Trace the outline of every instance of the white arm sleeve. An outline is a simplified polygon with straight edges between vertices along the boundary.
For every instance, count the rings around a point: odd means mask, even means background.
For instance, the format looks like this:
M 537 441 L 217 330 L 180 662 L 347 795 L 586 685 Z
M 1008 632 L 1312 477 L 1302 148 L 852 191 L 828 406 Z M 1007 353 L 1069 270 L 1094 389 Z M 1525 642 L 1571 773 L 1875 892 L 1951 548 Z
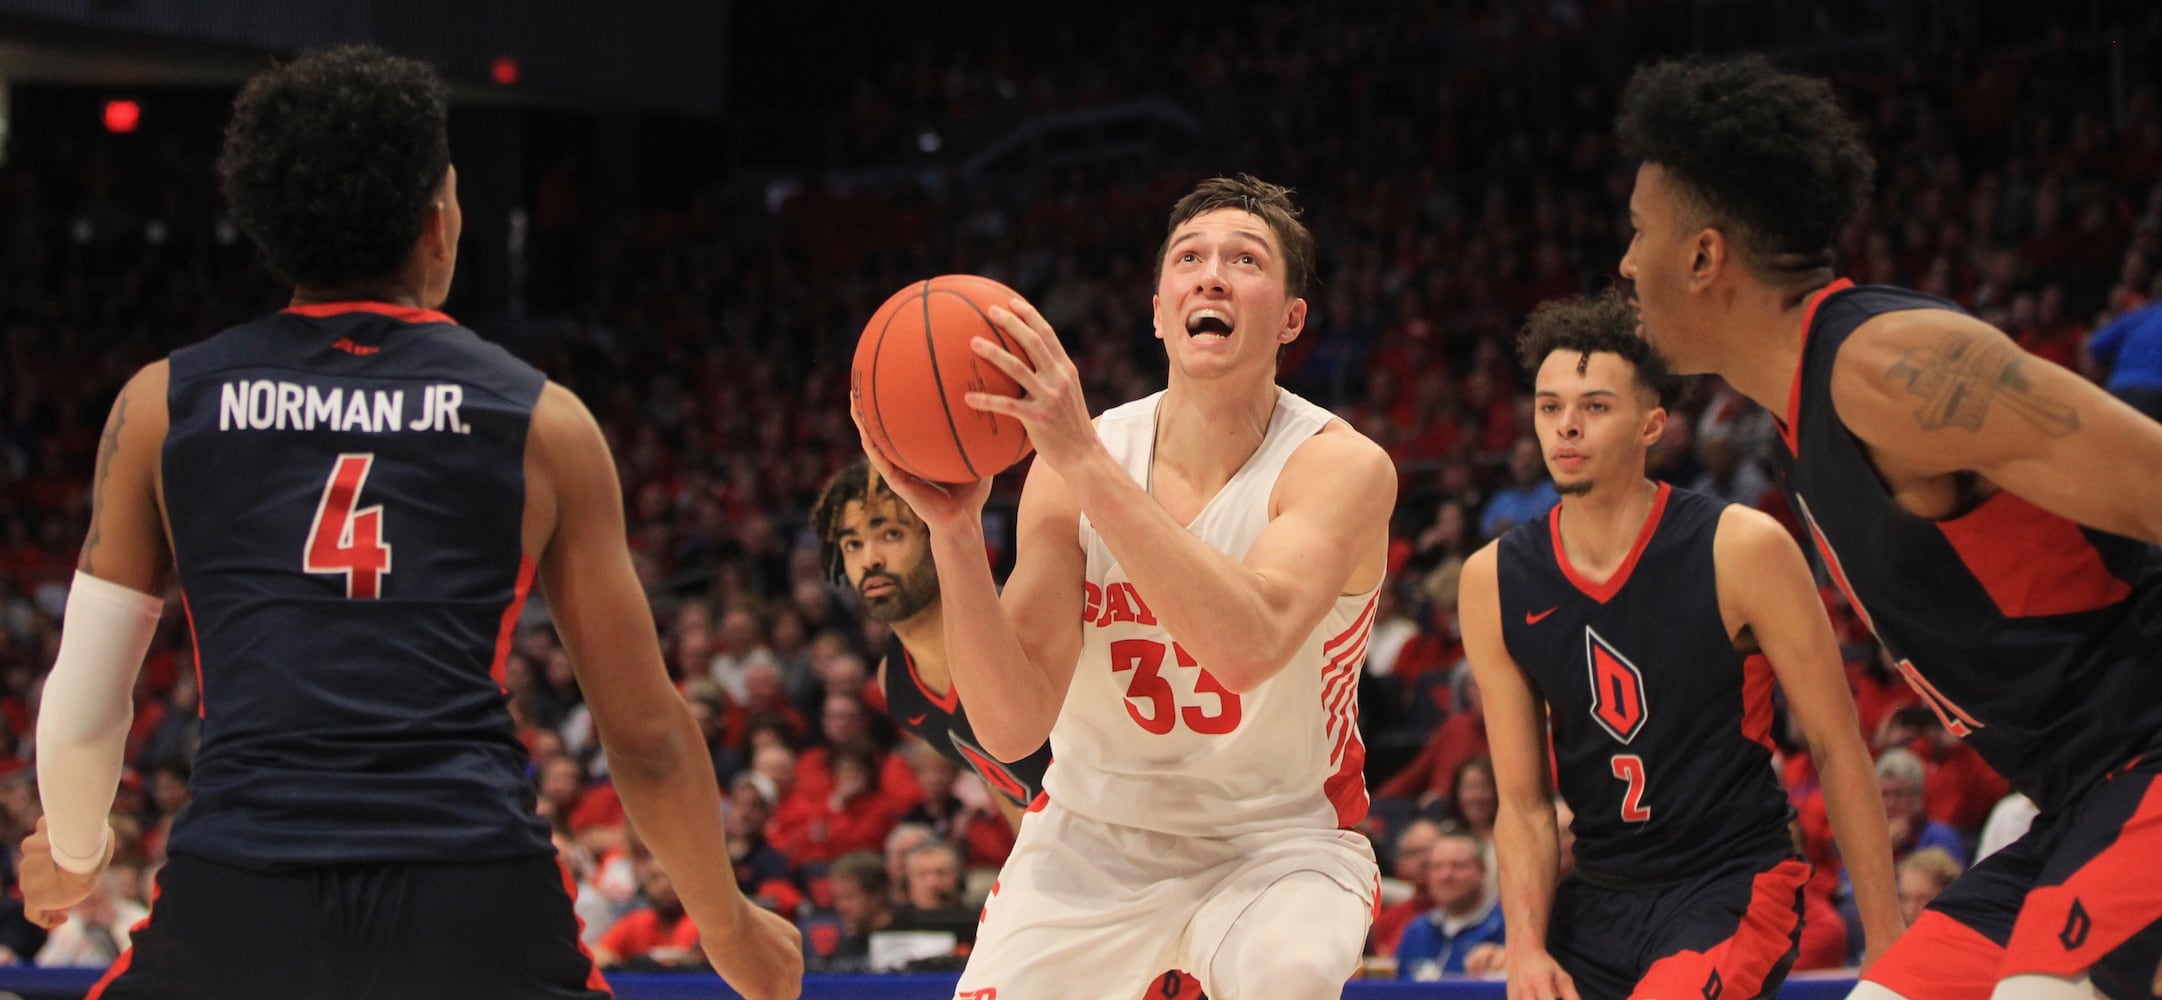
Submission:
M 108 816 L 122 769 L 125 739 L 132 720 L 132 689 L 163 609 L 163 600 L 77 571 L 67 601 L 60 649 L 43 693 L 36 734 L 37 774 L 55 864 L 82 875 L 96 870 L 105 857 Z

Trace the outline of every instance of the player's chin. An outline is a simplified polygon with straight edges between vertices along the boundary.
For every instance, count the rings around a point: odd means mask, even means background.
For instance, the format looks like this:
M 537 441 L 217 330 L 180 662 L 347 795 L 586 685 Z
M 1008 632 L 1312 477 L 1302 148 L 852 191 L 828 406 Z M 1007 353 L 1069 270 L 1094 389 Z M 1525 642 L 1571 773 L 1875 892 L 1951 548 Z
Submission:
M 1592 491 L 1595 482 L 1590 477 L 1568 478 L 1556 476 L 1553 481 L 1555 489 L 1559 495 L 1582 497 Z

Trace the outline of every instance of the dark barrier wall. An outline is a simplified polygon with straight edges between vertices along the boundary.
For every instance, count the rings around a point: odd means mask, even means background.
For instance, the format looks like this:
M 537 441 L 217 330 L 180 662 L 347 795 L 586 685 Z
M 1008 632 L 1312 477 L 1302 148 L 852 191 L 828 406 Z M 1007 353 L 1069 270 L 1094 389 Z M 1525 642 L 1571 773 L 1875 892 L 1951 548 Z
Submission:
M 279 53 L 341 41 L 373 41 L 399 52 L 429 59 L 454 78 L 469 82 L 489 81 L 493 59 L 509 54 L 518 61 L 520 87 L 536 94 L 685 115 L 715 115 L 722 108 L 730 5 L 726 0 L 641 0 L 634 15 L 586 0 L 460 0 L 453 18 L 432 0 L 9 0 L 0 0 L 0 18 L 14 16 L 59 25 Z
M 954 976 L 810 976 L 805 981 L 804 1000 L 946 1000 L 953 995 Z M 1506 993 L 1499 981 L 1428 983 L 1421 984 L 1355 980 L 1345 990 L 1345 1000 L 1502 1000 Z M 725 1000 L 736 996 L 715 978 L 701 975 L 624 974 L 608 977 L 620 1000 Z M 98 976 L 95 972 L 71 970 L 0 969 L 0 989 L 26 1000 L 79 1000 Z M 1780 1000 L 1839 1000 L 1853 987 L 1853 980 L 1841 978 L 1790 979 L 1779 994 Z

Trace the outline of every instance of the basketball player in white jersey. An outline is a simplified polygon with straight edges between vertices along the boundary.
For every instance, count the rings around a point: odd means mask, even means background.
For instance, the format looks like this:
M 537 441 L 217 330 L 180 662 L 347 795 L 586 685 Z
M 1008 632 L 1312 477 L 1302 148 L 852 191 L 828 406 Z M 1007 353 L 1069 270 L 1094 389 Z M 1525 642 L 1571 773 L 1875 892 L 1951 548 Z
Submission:
M 948 663 L 986 750 L 1005 760 L 1024 756 L 1050 737 L 1055 759 L 992 896 L 956 1000 L 996 1000 L 1101 995 L 1171 967 L 1192 970 L 1215 1000 L 1337 997 L 1356 967 L 1375 903 L 1378 873 L 1367 839 L 1351 830 L 1367 809 L 1354 691 L 1383 565 L 1397 475 L 1384 451 L 1343 422 L 1274 384 L 1277 353 L 1303 331 L 1314 246 L 1284 188 L 1245 177 L 1207 180 L 1175 206 L 1159 260 L 1154 325 L 1170 359 L 1167 390 L 1110 410 L 1092 427 L 1075 366 L 1042 316 L 1020 299 L 990 316 L 1028 355 L 1027 362 L 978 337 L 975 350 L 1019 380 L 1022 398 L 969 393 L 968 406 L 1021 419 L 1038 453 L 1020 504 L 1016 564 L 1002 596 L 990 575 L 980 517 L 989 481 L 941 488 L 901 474 L 865 440 L 873 462 L 929 527 L 944 600 Z

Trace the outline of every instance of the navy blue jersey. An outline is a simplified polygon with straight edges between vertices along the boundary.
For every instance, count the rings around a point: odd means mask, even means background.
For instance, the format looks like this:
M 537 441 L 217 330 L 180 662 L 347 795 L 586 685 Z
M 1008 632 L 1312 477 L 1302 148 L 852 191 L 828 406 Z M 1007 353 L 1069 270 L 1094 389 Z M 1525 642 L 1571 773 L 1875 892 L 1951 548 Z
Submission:
M 1772 676 L 1766 660 L 1744 657 L 1725 630 L 1718 600 L 1713 544 L 1724 503 L 1662 484 L 1649 516 L 1628 557 L 1605 584 L 1592 585 L 1573 570 L 1559 541 L 1560 508 L 1511 530 L 1500 541 L 1497 568 L 1504 642 L 1548 708 L 1561 793 L 1573 810 L 1578 870 L 1589 877 L 1620 885 L 1647 885 L 1688 879 L 1732 860 L 1772 856 L 1792 849 L 1786 825 L 1792 812 L 1771 763 Z
M 888 709 L 896 722 L 959 766 L 975 771 L 988 787 L 1025 809 L 1041 790 L 1043 778 L 1052 758 L 1048 742 L 1023 760 L 1010 764 L 1002 763 L 979 746 L 957 692 L 950 684 L 945 696 L 936 696 L 921 682 L 910 654 L 896 635 L 888 638 L 885 655 L 884 692 Z
M 176 824 L 170 850 L 241 867 L 265 869 L 344 862 L 479 861 L 549 853 L 552 847 L 525 774 L 529 756 L 514 734 L 499 676 L 535 569 L 521 549 L 525 441 L 544 376 L 438 313 L 369 304 L 337 304 L 296 309 L 231 329 L 172 355 L 162 481 L 174 552 L 197 649 L 204 734 L 193 774 L 193 801 Z
M 2155 696 L 2162 673 L 2162 554 L 2150 544 L 2077 525 L 2004 490 L 1954 518 L 1935 522 L 1909 513 L 1886 491 L 1862 444 L 1847 430 L 1832 404 L 1831 377 L 1840 348 L 1859 325 L 1882 313 L 1920 309 L 1958 310 L 1952 303 L 1901 289 L 1838 282 L 1817 299 L 1804 326 L 1806 343 L 1783 431 L 1790 455 L 1784 486 L 1836 581 L 1896 660 L 1899 669 L 1950 729 L 1973 745 L 1988 764 L 2047 810 L 2069 802 L 2111 770 L 2162 749 L 2162 700 Z M 1931 374 L 1928 359 L 1915 358 L 1916 412 L 1923 420 L 1945 416 L 1963 394 L 1994 389 L 1957 370 Z M 2026 400 L 2007 396 L 1996 406 L 2025 406 Z M 2125 470 L 2126 475 L 2154 475 L 2156 470 Z

